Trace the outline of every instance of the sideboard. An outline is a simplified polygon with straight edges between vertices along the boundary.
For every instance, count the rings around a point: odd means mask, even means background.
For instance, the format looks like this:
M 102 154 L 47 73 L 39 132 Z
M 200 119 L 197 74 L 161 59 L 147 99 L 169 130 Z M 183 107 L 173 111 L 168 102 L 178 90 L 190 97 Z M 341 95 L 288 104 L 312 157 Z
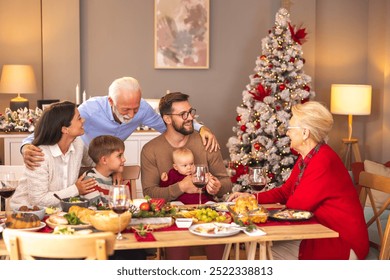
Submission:
M 154 131 L 137 131 L 132 134 L 125 142 L 125 155 L 126 161 L 125 165 L 140 165 L 140 155 L 142 147 L 153 138 L 157 137 L 161 133 Z M 23 139 L 29 135 L 28 133 L 0 133 L 0 139 L 4 146 L 2 150 L 4 154 L 2 158 L 4 165 L 23 165 L 23 159 L 20 153 L 20 147 Z M 142 188 L 140 178 L 137 181 L 137 197 L 143 197 L 142 192 Z

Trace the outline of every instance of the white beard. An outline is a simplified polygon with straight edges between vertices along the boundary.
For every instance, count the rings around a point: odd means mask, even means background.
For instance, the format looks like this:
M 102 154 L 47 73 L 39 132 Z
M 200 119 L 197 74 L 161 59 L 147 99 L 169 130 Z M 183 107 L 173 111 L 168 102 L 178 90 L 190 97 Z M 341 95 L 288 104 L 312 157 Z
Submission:
M 113 112 L 120 122 L 126 124 L 128 123 L 133 119 L 127 115 L 121 115 L 118 111 L 116 107 L 117 106 L 112 106 Z

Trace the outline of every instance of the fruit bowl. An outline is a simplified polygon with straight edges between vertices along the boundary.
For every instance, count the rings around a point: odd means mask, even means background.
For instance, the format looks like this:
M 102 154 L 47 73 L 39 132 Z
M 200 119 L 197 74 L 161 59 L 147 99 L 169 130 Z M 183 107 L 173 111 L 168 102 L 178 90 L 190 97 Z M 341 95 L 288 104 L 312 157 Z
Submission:
M 121 226 L 119 229 L 119 219 L 118 214 L 117 214 L 110 210 L 105 210 L 103 211 L 99 211 L 95 213 L 96 214 L 90 216 L 90 221 L 93 227 L 97 229 L 98 230 L 105 231 L 109 231 L 115 233 L 122 232 L 128 225 L 131 220 L 132 216 L 131 212 L 126 212 L 120 215 Z

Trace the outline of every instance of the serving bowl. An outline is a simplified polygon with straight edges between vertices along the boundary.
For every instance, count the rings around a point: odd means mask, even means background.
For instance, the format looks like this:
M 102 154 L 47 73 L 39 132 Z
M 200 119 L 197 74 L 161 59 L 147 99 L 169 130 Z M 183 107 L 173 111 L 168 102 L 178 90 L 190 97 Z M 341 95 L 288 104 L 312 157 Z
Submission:
M 14 212 L 17 213 L 28 213 L 35 214 L 40 220 L 44 220 L 43 219 L 45 215 L 45 207 L 35 206 L 22 206 L 18 209 L 15 209 Z
M 109 231 L 115 233 L 117 233 L 123 231 L 128 225 L 131 220 L 132 214 L 129 212 L 125 212 L 118 217 L 118 214 L 117 214 L 110 210 L 105 210 L 103 211 L 99 211 L 95 213 L 96 214 L 90 216 L 90 221 L 93 227 L 97 229 L 98 230 L 105 231 Z M 119 218 L 120 216 L 120 225 L 120 229 L 119 226 Z
M 70 207 L 73 206 L 78 206 L 87 208 L 89 206 L 89 202 L 87 199 L 83 198 L 77 197 L 79 201 L 71 201 L 76 197 L 68 197 L 70 198 L 65 198 L 60 201 L 60 205 L 62 209 L 62 211 L 67 212 L 68 212 Z
M 192 225 L 193 221 L 193 219 L 191 218 L 176 218 L 175 222 L 177 227 L 180 228 L 188 228 Z

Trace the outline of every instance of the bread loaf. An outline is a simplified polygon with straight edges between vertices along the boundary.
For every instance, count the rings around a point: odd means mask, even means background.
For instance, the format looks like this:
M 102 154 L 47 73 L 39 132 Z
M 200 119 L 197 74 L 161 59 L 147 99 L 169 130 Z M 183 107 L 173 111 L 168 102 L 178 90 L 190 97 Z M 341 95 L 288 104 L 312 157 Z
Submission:
M 13 213 L 7 218 L 6 225 L 7 228 L 18 229 L 32 228 L 40 226 L 40 220 L 38 216 L 32 213 Z

